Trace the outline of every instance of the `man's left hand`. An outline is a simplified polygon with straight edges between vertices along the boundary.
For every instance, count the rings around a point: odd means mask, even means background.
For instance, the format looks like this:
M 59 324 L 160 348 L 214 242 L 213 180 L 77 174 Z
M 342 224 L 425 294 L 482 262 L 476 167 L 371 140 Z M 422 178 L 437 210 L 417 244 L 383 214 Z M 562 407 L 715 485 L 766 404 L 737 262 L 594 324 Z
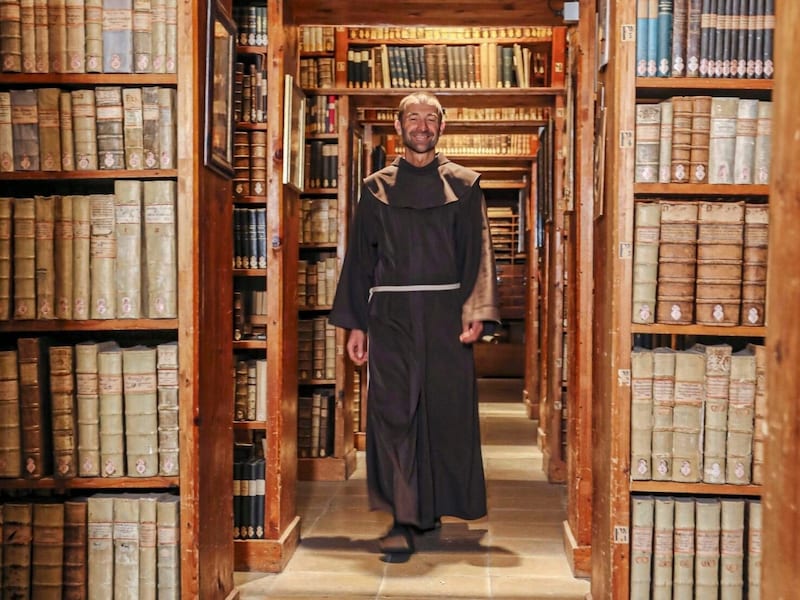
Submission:
M 483 321 L 470 321 L 465 327 L 459 337 L 459 340 L 464 344 L 471 344 L 475 342 L 480 338 L 483 328 Z

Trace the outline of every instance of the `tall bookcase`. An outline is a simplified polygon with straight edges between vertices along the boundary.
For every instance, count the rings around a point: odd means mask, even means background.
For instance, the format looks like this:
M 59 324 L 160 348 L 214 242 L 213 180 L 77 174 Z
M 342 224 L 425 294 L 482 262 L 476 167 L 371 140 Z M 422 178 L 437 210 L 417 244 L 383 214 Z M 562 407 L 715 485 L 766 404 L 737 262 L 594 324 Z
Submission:
M 205 4 L 191 5 L 167 5 L 169 62 L 168 72 L 133 73 L 91 72 L 57 72 L 52 63 L 48 72 L 14 72 L 11 68 L 0 74 L 0 91 L 57 88 L 62 91 L 97 90 L 103 87 L 140 88 L 157 87 L 173 93 L 174 106 L 163 116 L 173 121 L 174 154 L 171 164 L 152 168 L 136 167 L 129 161 L 127 168 L 80 170 L 17 170 L 0 172 L 0 179 L 6 186 L 5 198 L 114 193 L 114 181 L 168 182 L 176 190 L 172 205 L 159 216 L 172 215 L 162 223 L 175 234 L 171 264 L 178 298 L 173 313 L 167 318 L 42 318 L 12 318 L 0 321 L 0 334 L 4 348 L 15 347 L 17 338 L 48 337 L 56 344 L 73 346 L 91 340 L 115 340 L 123 347 L 171 342 L 178 343 L 178 368 L 175 381 L 178 389 L 179 471 L 172 476 L 135 477 L 130 467 L 122 477 L 77 477 L 60 480 L 47 471 L 39 479 L 9 478 L 0 480 L 0 494 L 7 497 L 28 493 L 52 496 L 55 501 L 103 492 L 116 494 L 161 491 L 180 495 L 178 530 L 176 534 L 180 592 L 183 598 L 221 597 L 232 591 L 232 542 L 225 533 L 230 515 L 225 483 L 210 494 L 211 482 L 229 481 L 229 470 L 224 459 L 229 456 L 228 429 L 218 417 L 218 398 L 227 392 L 228 379 L 220 380 L 209 366 L 215 360 L 213 352 L 201 352 L 201 348 L 224 348 L 228 336 L 217 336 L 215 325 L 225 320 L 226 307 L 208 292 L 218 256 L 206 224 L 215 219 L 218 206 L 213 200 L 219 179 L 200 168 L 203 144 L 202 93 L 205 70 L 203 44 Z M 60 121 L 51 114 L 49 118 L 30 122 L 34 129 Z M 197 35 L 177 35 L 195 25 Z M 202 203 L 197 200 L 206 193 L 213 199 Z M 53 415 L 47 410 L 41 417 L 49 421 Z M 142 212 L 142 224 L 148 217 L 146 207 Z M 35 34 L 25 29 L 23 36 L 30 38 Z M 80 436 L 72 441 L 80 445 Z
M 735 354 L 751 343 L 763 344 L 767 329 L 760 319 L 748 322 L 749 310 L 744 296 L 704 305 L 701 273 L 718 264 L 742 268 L 742 256 L 717 260 L 710 245 L 725 246 L 724 229 L 704 227 L 703 218 L 688 218 L 675 227 L 662 208 L 666 205 L 681 211 L 694 204 L 702 211 L 733 210 L 745 198 L 748 205 L 764 205 L 768 199 L 768 184 L 711 184 L 701 170 L 696 183 L 644 183 L 635 179 L 649 176 L 643 169 L 647 160 L 641 144 L 651 138 L 642 124 L 648 109 L 671 97 L 674 120 L 681 99 L 687 98 L 690 105 L 705 97 L 770 101 L 772 86 L 770 79 L 681 77 L 634 77 L 637 52 L 637 3 L 630 1 L 609 7 L 610 60 L 599 83 L 598 104 L 604 99 L 606 118 L 605 190 L 595 199 L 595 272 L 594 389 L 593 421 L 598 427 L 593 464 L 593 555 L 592 595 L 605 598 L 628 598 L 635 591 L 647 598 L 656 576 L 660 540 L 665 539 L 652 520 L 672 498 L 698 502 L 688 513 L 694 521 L 688 529 L 697 540 L 696 555 L 689 560 L 688 572 L 695 582 L 715 585 L 731 584 L 731 570 L 718 567 L 733 555 L 757 558 L 756 547 L 749 547 L 746 527 L 738 551 L 729 542 L 737 536 L 733 525 L 721 542 L 718 529 L 727 525 L 716 520 L 717 535 L 699 531 L 706 522 L 703 514 L 710 504 L 740 499 L 753 504 L 761 498 L 761 485 L 748 483 L 748 470 L 760 460 L 758 443 L 752 443 L 752 464 L 745 457 L 744 475 L 725 473 L 719 483 L 708 482 L 719 477 L 703 440 L 715 437 L 706 427 L 715 421 L 713 414 L 716 372 L 706 365 L 694 388 L 687 387 L 685 376 L 676 384 L 672 415 L 683 422 L 671 421 L 671 436 L 695 435 L 693 445 L 699 465 L 683 460 L 673 442 L 673 463 L 659 475 L 658 436 L 652 433 L 652 462 L 631 455 L 639 451 L 641 430 L 659 423 L 660 416 L 654 407 L 646 416 L 638 403 L 663 394 L 658 374 L 642 389 L 638 346 L 672 348 L 685 358 L 695 342 L 709 346 L 728 344 Z M 698 245 L 698 251 L 681 264 L 691 266 L 687 305 L 667 296 L 670 273 L 665 246 L 675 241 L 685 249 Z M 658 280 L 651 282 L 660 295 L 653 306 L 643 302 L 637 290 L 642 282 L 643 244 L 655 244 L 658 254 Z M 721 127 L 715 112 L 695 122 L 686 145 L 703 149 L 702 132 L 712 143 L 732 127 Z M 662 207 L 659 233 L 646 227 L 645 206 L 660 200 Z M 681 162 L 681 154 L 675 154 L 675 136 L 685 125 L 673 120 L 672 166 Z M 747 270 L 748 233 L 744 225 L 738 241 Z M 729 428 L 732 414 L 740 414 L 735 395 L 726 396 Z M 721 544 L 722 556 L 701 556 L 716 544 Z M 695 558 L 711 565 L 711 574 L 703 573 Z M 674 531 L 688 528 L 675 514 Z M 730 390 L 742 384 L 729 375 Z M 727 284 L 722 274 L 712 284 Z M 758 424 L 759 409 L 750 407 Z M 758 425 L 748 434 L 758 438 Z M 687 319 L 686 310 L 696 311 Z

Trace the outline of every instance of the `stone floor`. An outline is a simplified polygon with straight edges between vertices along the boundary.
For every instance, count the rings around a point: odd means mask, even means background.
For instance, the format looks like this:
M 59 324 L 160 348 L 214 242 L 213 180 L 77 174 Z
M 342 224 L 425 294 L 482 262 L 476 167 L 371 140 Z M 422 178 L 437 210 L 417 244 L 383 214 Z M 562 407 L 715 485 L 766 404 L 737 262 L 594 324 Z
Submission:
M 481 379 L 480 384 L 482 444 L 488 491 L 488 516 L 478 521 L 444 520 L 441 530 L 415 539 L 417 552 L 405 562 L 388 562 L 378 549 L 377 540 L 390 526 L 390 515 L 367 510 L 364 457 L 360 452 L 356 473 L 346 482 L 300 482 L 298 486 L 298 510 L 302 519 L 301 544 L 281 574 L 235 573 L 241 600 L 317 598 L 342 599 L 469 599 L 584 600 L 589 590 L 589 582 L 571 576 L 562 543 L 562 523 L 565 519 L 565 486 L 548 484 L 542 472 L 542 457 L 536 443 L 536 422 L 527 419 L 521 400 L 521 381 L 514 379 Z

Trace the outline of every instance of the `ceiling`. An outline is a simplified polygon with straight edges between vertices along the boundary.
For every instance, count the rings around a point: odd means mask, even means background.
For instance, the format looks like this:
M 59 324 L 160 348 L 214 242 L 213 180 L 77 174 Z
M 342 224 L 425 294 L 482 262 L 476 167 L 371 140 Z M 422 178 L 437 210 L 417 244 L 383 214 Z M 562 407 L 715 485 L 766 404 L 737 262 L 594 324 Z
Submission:
M 561 25 L 564 21 L 554 12 L 561 9 L 564 0 L 366 0 L 286 0 L 286 16 L 288 21 L 298 25 L 308 24 L 331 25 L 387 25 L 410 26 L 510 26 Z

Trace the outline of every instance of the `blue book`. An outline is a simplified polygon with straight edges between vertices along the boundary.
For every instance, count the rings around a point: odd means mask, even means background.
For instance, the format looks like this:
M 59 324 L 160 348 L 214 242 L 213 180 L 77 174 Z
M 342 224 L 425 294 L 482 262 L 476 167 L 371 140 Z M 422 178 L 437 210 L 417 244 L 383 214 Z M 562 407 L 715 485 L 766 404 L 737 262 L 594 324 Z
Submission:
M 133 7 L 132 0 L 103 0 L 103 18 L 102 22 L 103 40 L 103 73 L 133 73 Z
M 668 77 L 671 73 L 672 45 L 673 15 L 673 0 L 658 0 L 657 27 L 657 76 L 662 77 Z
M 658 67 L 658 14 L 659 0 L 649 0 L 648 13 L 648 29 L 647 52 L 647 76 L 653 77 L 657 75 Z
M 637 0 L 636 31 L 636 75 L 640 77 L 647 76 L 647 58 L 648 36 L 649 23 L 648 18 L 648 10 L 649 0 Z

